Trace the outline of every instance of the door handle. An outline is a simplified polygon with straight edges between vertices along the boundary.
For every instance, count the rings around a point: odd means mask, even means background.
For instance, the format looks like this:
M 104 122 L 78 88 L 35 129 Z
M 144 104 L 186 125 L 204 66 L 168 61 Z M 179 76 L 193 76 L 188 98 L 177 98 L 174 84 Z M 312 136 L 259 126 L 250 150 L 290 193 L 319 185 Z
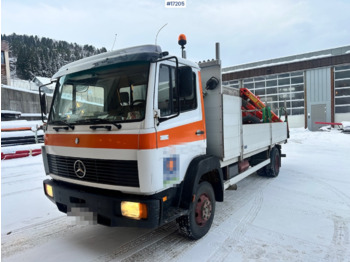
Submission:
M 198 135 L 204 135 L 204 131 L 202 130 L 197 130 L 195 134 Z

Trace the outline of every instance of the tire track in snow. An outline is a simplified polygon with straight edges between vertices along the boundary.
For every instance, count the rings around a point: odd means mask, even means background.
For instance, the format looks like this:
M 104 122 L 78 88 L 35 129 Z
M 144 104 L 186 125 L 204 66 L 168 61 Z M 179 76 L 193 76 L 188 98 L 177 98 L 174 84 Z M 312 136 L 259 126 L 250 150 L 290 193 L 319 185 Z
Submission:
M 348 260 L 350 256 L 349 233 L 349 229 L 346 221 L 343 219 L 337 216 L 336 215 L 333 219 L 334 227 L 334 231 L 332 241 L 328 249 L 328 251 L 324 259 L 328 261 L 346 261 L 347 258 Z
M 74 225 L 68 221 L 66 217 L 59 217 L 42 222 L 35 225 L 32 225 L 18 229 L 1 236 L 2 240 L 1 249 L 2 257 L 7 257 L 34 247 L 43 243 L 49 240 L 65 234 L 69 231 L 69 234 L 74 234 L 74 231 L 82 227 L 78 225 Z
M 131 261 L 138 260 L 147 261 L 147 259 L 154 261 L 164 259 L 164 255 L 170 255 L 169 259 L 179 257 L 186 250 L 201 242 L 190 241 L 178 234 L 175 222 L 172 222 L 125 244 L 114 251 L 99 257 L 94 261 Z M 15 230 L 8 235 L 2 235 L 2 256 L 5 258 L 24 251 L 33 248 L 53 239 L 69 234 L 74 234 L 84 226 L 74 224 L 64 216 L 57 218 L 48 220 L 40 223 Z M 252 193 L 258 188 L 266 187 L 267 183 L 263 183 L 265 179 L 258 177 L 253 177 L 243 184 L 239 191 L 229 194 L 225 194 L 226 200 L 217 210 L 212 228 L 213 231 L 232 214 L 247 204 L 252 198 Z M 162 250 L 166 250 L 165 254 Z
M 304 176 L 301 178 L 305 179 L 310 180 L 313 182 L 315 182 L 323 186 L 334 193 L 334 194 L 338 196 L 346 206 L 350 208 L 350 196 L 347 195 L 337 188 L 317 177 L 311 175 L 305 176 L 305 174 L 299 171 L 296 171 L 293 173 L 298 174 Z M 301 179 L 300 177 L 299 179 Z
M 158 241 L 144 249 L 139 252 L 133 254 L 125 259 L 121 260 L 122 262 L 147 261 L 151 262 L 158 261 L 163 261 L 166 256 L 170 260 L 176 258 L 180 254 L 189 248 L 190 248 L 192 241 L 185 238 L 176 231 L 162 239 L 159 239 Z
M 245 234 L 247 230 L 249 225 L 254 221 L 258 214 L 261 209 L 263 202 L 263 194 L 262 190 L 259 190 L 256 195 L 249 210 L 242 218 L 233 230 L 226 230 L 225 234 L 229 236 L 222 242 L 231 244 L 227 245 L 221 245 L 217 250 L 207 261 L 222 261 L 229 255 L 231 251 L 234 247 L 240 240 Z
M 324 258 L 330 261 L 346 261 L 350 256 L 350 249 L 349 230 L 348 225 L 350 221 L 350 217 L 344 218 L 334 214 L 333 218 L 334 228 L 333 236 L 332 241 L 328 250 L 328 254 Z M 316 182 L 326 187 L 338 197 L 342 202 L 344 204 L 350 209 L 350 197 L 341 191 L 337 188 L 322 180 L 316 177 L 312 177 Z
M 8 193 L 1 195 L 2 198 L 13 195 L 18 195 L 28 192 L 40 190 L 43 190 L 43 187 L 36 187 L 38 188 L 24 189 L 26 190 L 17 191 L 9 193 Z
M 9 180 L 15 178 L 23 178 L 25 179 L 17 180 L 15 182 L 19 181 L 28 180 L 34 178 L 43 178 L 43 176 L 41 174 L 36 176 L 28 176 L 28 174 L 27 173 L 23 174 L 23 172 L 22 172 L 15 175 L 11 174 L 10 176 L 6 176 L 2 177 L 2 181 Z
M 92 262 L 100 262 L 104 261 L 104 262 L 116 260 L 117 261 L 121 261 L 125 260 L 125 261 L 140 251 L 148 248 L 152 246 L 157 248 L 159 246 L 155 243 L 161 242 L 170 235 L 177 234 L 177 227 L 174 222 L 167 224 L 160 227 L 151 232 L 145 234 L 123 245 L 112 252 L 107 254 L 101 255 Z
M 199 241 L 189 241 L 178 233 L 176 223 L 172 222 L 133 240 L 123 245 L 112 252 L 100 256 L 95 261 L 133 261 L 137 260 L 141 261 L 154 261 L 164 259 L 164 254 L 170 258 L 178 258 L 186 250 L 200 243 Z M 53 219 L 33 225 L 15 230 L 8 235 L 2 235 L 2 256 L 7 257 L 24 251 L 33 248 L 53 239 L 69 234 L 73 234 L 82 228 L 82 225 L 75 225 L 64 216 L 62 217 Z M 211 230 L 214 230 L 231 215 L 251 201 L 256 190 L 267 186 L 270 180 L 255 176 L 245 179 L 249 180 L 240 185 L 239 191 L 235 192 L 225 192 L 225 198 L 226 202 L 220 204 L 215 215 L 214 222 Z M 165 254 L 162 250 L 166 250 Z
M 43 177 L 42 176 L 38 176 L 36 177 L 28 177 L 23 179 L 17 180 L 11 180 L 12 178 L 11 179 L 9 178 L 5 181 L 7 182 L 2 181 L 2 185 L 7 185 L 22 183 L 28 183 L 29 180 L 30 182 L 37 181 L 43 181 Z
M 179 260 L 183 255 L 188 250 L 201 243 L 201 240 L 195 241 L 188 240 L 179 234 L 175 222 L 172 222 L 140 237 L 120 247 L 113 252 L 102 256 L 93 262 L 108 261 L 122 261 L 126 262 L 131 261 L 157 261 L 164 260 L 164 256 L 168 257 L 171 260 Z M 272 180 L 256 176 L 245 179 L 249 180 L 241 184 L 242 188 L 236 192 L 225 194 L 225 202 L 218 205 L 215 213 L 214 222 L 210 231 L 216 230 L 227 218 L 245 206 L 251 201 L 254 200 L 254 204 L 251 209 L 250 213 L 254 216 L 253 221 L 261 207 L 262 201 L 262 191 Z M 244 234 L 244 227 L 240 234 Z
M 350 258 L 350 249 L 349 230 L 348 226 L 349 220 L 349 216 L 347 219 L 340 217 L 336 215 L 335 211 L 332 211 L 333 215 L 332 219 L 334 224 L 333 238 L 328 249 L 328 251 L 324 258 L 325 260 L 330 261 L 346 261 L 346 258 Z M 337 188 L 315 176 L 306 176 L 305 179 L 311 180 L 323 186 L 333 193 L 333 194 L 337 196 L 340 201 L 346 206 L 350 209 L 350 197 L 341 191 Z M 295 172 L 301 174 L 301 172 Z
M 227 229 L 236 229 L 236 225 L 228 224 L 228 217 L 232 216 L 251 203 L 254 203 L 250 210 L 252 211 L 256 205 L 261 206 L 257 209 L 260 210 L 262 204 L 262 193 L 265 188 L 274 180 L 266 177 L 261 177 L 257 175 L 252 175 L 239 182 L 237 191 L 230 191 L 225 193 L 225 201 L 222 203 L 218 203 L 214 219 L 213 224 L 209 232 L 223 236 L 230 237 L 230 233 L 227 232 L 233 232 Z M 221 243 L 212 243 L 209 247 L 214 251 L 212 252 L 217 252 L 217 250 L 225 246 L 226 240 Z M 190 247 L 194 248 L 199 245 L 202 245 L 201 240 L 192 242 Z M 182 252 L 178 259 L 182 261 L 186 261 L 186 252 Z M 243 237 L 245 232 L 241 231 Z M 209 257 L 207 261 L 212 261 Z M 256 201 L 261 202 L 261 203 L 257 203 Z M 238 240 L 241 237 L 237 237 Z M 243 222 L 244 218 L 241 219 Z M 256 214 L 254 218 L 255 220 Z
M 333 186 L 328 183 L 314 177 L 311 179 L 314 179 L 316 182 L 325 186 L 336 195 L 342 200 L 344 204 L 348 206 L 349 209 L 350 207 L 350 197 L 341 191 L 337 188 Z

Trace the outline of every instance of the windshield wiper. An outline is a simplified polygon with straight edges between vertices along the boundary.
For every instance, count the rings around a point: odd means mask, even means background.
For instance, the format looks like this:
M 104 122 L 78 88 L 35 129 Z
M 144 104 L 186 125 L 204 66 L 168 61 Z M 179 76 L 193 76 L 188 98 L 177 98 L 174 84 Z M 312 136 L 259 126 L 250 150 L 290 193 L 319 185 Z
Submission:
M 65 121 L 61 120 L 57 120 L 50 123 L 55 125 L 58 124 L 65 125 L 65 127 L 53 127 L 53 129 L 57 132 L 61 129 L 66 130 L 70 129 L 74 130 L 75 128 L 75 126 Z
M 121 127 L 123 126 L 119 123 L 115 121 L 109 120 L 108 119 L 108 123 L 110 123 L 117 127 L 119 129 L 123 128 Z

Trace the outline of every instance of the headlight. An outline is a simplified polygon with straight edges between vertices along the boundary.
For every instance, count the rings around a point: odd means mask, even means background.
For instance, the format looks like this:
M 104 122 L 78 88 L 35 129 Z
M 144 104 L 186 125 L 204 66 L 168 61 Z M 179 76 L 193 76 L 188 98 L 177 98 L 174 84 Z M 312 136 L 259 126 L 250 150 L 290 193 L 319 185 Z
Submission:
M 52 198 L 53 198 L 53 189 L 51 185 L 45 184 L 44 188 L 45 190 L 46 195 Z
M 147 211 L 147 205 L 143 203 L 133 202 L 122 201 L 121 204 L 121 211 L 123 216 L 139 220 L 140 219 L 146 219 L 148 214 Z

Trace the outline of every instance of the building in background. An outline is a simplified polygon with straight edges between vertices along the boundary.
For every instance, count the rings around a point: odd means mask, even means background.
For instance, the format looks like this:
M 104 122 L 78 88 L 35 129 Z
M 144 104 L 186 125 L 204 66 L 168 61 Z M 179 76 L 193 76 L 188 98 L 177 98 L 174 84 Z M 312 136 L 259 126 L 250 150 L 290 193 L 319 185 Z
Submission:
M 251 90 L 254 94 L 259 96 L 261 100 L 271 107 L 275 113 L 278 113 L 278 109 L 286 103 L 289 119 L 290 127 L 304 127 L 312 130 L 316 130 L 321 126 L 314 123 L 317 122 L 333 122 L 350 121 L 350 46 L 342 47 L 292 56 L 236 66 L 224 68 L 222 70 L 222 75 L 223 85 L 235 88 L 245 87 Z
M 1 83 L 4 84 L 9 84 L 10 82 L 10 74 L 9 55 L 9 45 L 7 41 L 2 40 L 1 43 Z
M 51 83 L 51 79 L 46 77 L 42 77 L 36 76 L 32 79 L 31 83 L 33 83 L 37 86 L 36 90 L 39 90 L 39 87 L 43 85 L 47 85 L 42 88 L 42 90 L 43 92 L 51 94 L 53 93 L 55 86 L 55 82 Z M 49 84 L 50 83 L 52 84 Z

